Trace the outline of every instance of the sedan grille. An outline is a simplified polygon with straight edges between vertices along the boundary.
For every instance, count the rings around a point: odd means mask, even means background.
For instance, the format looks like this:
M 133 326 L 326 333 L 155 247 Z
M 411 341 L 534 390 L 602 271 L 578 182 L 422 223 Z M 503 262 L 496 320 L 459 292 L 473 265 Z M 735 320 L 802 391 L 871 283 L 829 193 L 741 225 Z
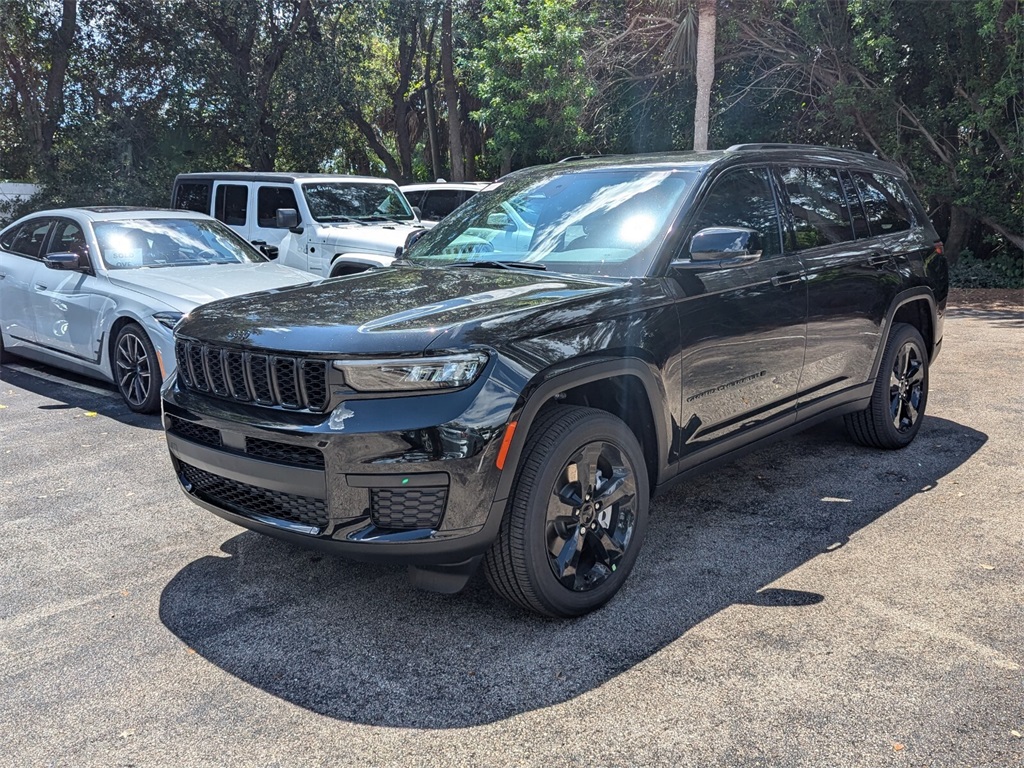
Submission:
M 322 360 L 257 352 L 247 352 L 204 344 L 184 339 L 176 339 L 175 351 L 180 381 L 184 388 L 240 402 L 279 407 L 295 410 L 324 411 L 328 405 L 327 362 Z

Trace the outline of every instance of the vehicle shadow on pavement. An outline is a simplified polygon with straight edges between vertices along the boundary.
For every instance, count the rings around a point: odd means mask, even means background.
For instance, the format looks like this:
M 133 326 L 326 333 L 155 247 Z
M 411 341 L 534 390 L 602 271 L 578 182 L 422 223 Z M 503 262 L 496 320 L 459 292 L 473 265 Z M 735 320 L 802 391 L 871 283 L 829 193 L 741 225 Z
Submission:
M 265 692 L 328 717 L 380 726 L 443 729 L 479 725 L 564 702 L 595 688 L 652 656 L 712 615 L 736 603 L 767 610 L 808 611 L 808 621 L 815 621 L 813 606 L 829 599 L 829 594 L 765 587 L 802 564 L 838 550 L 857 532 L 917 494 L 930 493 L 986 442 L 986 435 L 951 421 L 929 416 L 912 447 L 891 453 L 860 448 L 847 442 L 839 424 L 824 425 L 676 487 L 654 502 L 647 540 L 635 570 L 621 592 L 602 610 L 574 621 L 549 621 L 524 612 L 493 596 L 480 573 L 460 595 L 446 596 L 417 592 L 407 585 L 403 569 L 349 563 L 246 532 L 225 541 L 223 557 L 204 557 L 186 566 L 167 584 L 161 596 L 160 617 L 167 628 L 212 664 Z
M 1014 328 L 1024 328 L 1024 310 L 1000 309 L 983 309 L 956 307 L 949 312 L 953 316 L 989 321 L 997 327 Z
M 132 426 L 154 430 L 163 428 L 158 414 L 139 414 L 130 410 L 121 397 L 114 385 L 28 360 L 18 360 L 15 365 L 4 364 L 0 370 L 0 381 L 14 385 L 32 393 L 58 402 L 52 405 L 38 406 L 45 410 L 54 410 L 78 408 L 86 411 L 95 412 L 113 420 Z M 33 374 L 33 370 L 45 374 L 45 378 Z M 89 390 L 98 390 L 106 392 L 101 394 Z M 81 388 L 77 385 L 86 385 L 89 389 Z

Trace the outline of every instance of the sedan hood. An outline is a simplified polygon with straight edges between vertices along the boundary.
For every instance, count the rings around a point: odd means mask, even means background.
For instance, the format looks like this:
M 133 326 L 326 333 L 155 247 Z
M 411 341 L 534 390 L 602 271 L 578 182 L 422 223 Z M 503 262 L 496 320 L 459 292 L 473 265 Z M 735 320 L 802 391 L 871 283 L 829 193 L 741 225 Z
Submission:
M 314 279 L 310 274 L 280 264 L 263 262 L 246 264 L 222 264 L 108 271 L 108 278 L 113 285 L 131 290 L 186 312 L 199 305 L 216 300 L 268 289 L 307 283 Z
M 592 280 L 581 277 L 527 271 L 468 268 L 431 269 L 404 267 L 375 270 L 305 286 L 221 301 L 196 310 L 178 326 L 178 334 L 207 342 L 291 352 L 366 355 L 418 353 L 441 336 L 455 346 L 470 343 L 498 345 L 518 336 L 529 336 L 542 331 L 546 316 L 564 324 L 566 315 L 549 311 L 556 305 L 576 306 L 582 323 L 593 307 L 608 310 L 608 302 L 594 301 L 599 297 L 621 296 L 626 305 L 627 284 Z

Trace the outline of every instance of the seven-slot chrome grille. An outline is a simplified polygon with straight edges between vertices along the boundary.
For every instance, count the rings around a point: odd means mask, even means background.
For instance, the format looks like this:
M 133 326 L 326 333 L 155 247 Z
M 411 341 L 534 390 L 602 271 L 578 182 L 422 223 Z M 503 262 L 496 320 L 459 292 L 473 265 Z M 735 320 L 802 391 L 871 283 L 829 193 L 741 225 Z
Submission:
M 187 389 L 241 402 L 300 410 L 323 411 L 328 407 L 327 361 L 254 351 L 244 351 L 216 346 L 180 338 L 175 340 L 175 352 L 180 383 Z

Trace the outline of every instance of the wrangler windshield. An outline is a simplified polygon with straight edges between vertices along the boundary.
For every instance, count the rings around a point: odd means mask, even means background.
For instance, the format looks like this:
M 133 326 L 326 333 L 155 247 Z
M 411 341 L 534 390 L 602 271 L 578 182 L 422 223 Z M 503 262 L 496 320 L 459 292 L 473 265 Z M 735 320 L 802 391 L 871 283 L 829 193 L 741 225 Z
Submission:
M 303 184 L 302 189 L 312 216 L 319 222 L 372 221 L 413 221 L 415 217 L 405 198 L 397 186 L 389 184 L 372 184 L 348 182 L 320 182 Z
M 561 272 L 626 277 L 645 275 L 671 226 L 681 201 L 699 174 L 699 167 L 687 168 L 569 170 L 558 168 L 506 180 L 474 196 L 411 246 L 405 256 L 414 263 L 438 266 L 468 264 L 541 268 Z

